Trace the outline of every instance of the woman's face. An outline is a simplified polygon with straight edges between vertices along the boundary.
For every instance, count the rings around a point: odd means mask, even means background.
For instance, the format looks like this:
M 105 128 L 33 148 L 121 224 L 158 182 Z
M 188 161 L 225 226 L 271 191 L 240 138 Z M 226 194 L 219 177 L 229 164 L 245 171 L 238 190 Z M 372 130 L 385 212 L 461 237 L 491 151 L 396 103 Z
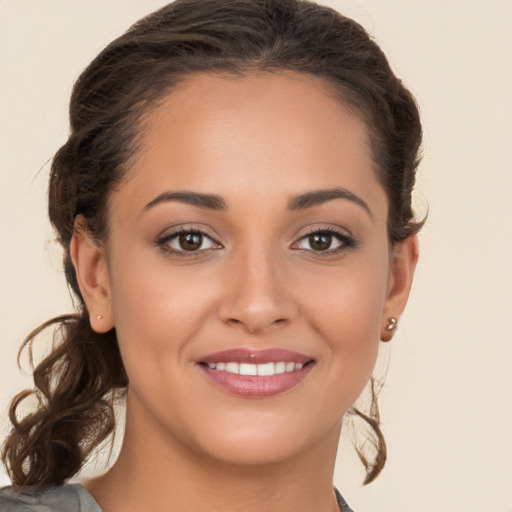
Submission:
M 94 274 L 92 291 L 83 290 L 92 316 L 103 314 L 103 320 L 92 319 L 94 329 L 105 330 L 115 326 L 129 381 L 127 426 L 131 432 L 138 432 L 144 448 L 177 444 L 204 456 L 230 462 L 256 464 L 285 459 L 323 442 L 336 443 L 342 418 L 370 377 L 376 358 L 379 341 L 389 316 L 398 316 L 405 305 L 415 259 L 410 241 L 390 249 L 386 228 L 388 204 L 386 194 L 376 178 L 365 124 L 330 95 L 318 79 L 290 73 L 249 75 L 242 78 L 198 74 L 183 83 L 145 120 L 142 144 L 125 181 L 111 196 L 109 206 L 110 233 L 105 250 L 99 249 L 81 284 Z

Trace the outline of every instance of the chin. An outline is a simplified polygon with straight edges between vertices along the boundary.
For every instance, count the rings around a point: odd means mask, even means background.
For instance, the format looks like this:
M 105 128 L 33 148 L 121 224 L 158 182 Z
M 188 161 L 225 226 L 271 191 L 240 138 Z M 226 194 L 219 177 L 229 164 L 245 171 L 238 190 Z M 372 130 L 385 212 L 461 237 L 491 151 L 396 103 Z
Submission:
M 334 428 L 327 425 L 325 429 L 311 428 L 299 421 L 276 421 L 270 422 L 260 421 L 249 426 L 227 429 L 213 426 L 210 435 L 202 436 L 203 453 L 211 458 L 222 462 L 226 464 L 242 466 L 256 466 L 277 464 L 309 451 L 313 447 L 322 442 L 337 445 L 341 427 L 341 421 L 337 422 Z
M 292 459 L 296 455 L 305 449 L 305 443 L 295 442 L 291 442 L 282 438 L 280 439 L 274 437 L 269 440 L 254 439 L 246 442 L 234 442 L 231 440 L 227 440 L 223 443 L 217 445 L 214 449 L 210 449 L 210 457 L 228 465 L 245 466 L 257 466 L 277 464 L 286 460 Z

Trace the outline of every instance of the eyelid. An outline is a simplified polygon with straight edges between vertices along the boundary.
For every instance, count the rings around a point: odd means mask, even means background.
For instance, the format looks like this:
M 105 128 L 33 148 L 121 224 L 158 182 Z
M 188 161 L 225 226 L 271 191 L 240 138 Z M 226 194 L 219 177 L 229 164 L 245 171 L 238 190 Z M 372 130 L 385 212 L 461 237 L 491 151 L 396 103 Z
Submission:
M 169 229 L 155 239 L 154 245 L 158 247 L 163 251 L 174 255 L 191 257 L 200 255 L 210 251 L 224 248 L 223 244 L 218 239 L 207 232 L 209 230 L 191 225 L 184 225 L 182 224 Z M 319 256 L 326 256 L 338 254 L 358 247 L 359 243 L 348 230 L 343 228 L 330 226 L 315 225 L 309 227 L 308 231 L 300 236 L 291 244 L 290 248 L 294 250 L 309 252 Z M 210 240 L 214 247 L 189 251 L 183 249 L 179 249 L 173 248 L 168 245 L 169 241 L 175 239 L 182 234 L 198 234 Z M 312 248 L 304 248 L 298 246 L 300 242 L 315 234 L 326 234 L 335 238 L 341 243 L 333 249 L 320 250 L 316 250 Z
M 291 248 L 295 250 L 303 250 L 321 256 L 325 256 L 337 254 L 360 246 L 358 242 L 351 233 L 344 229 L 327 226 L 316 225 L 310 228 L 306 233 L 297 238 L 295 242 L 292 243 Z M 302 241 L 315 234 L 326 234 L 336 238 L 341 242 L 339 246 L 333 249 L 329 249 L 322 251 L 316 251 L 313 249 L 309 249 L 297 247 L 297 244 Z
M 184 226 L 182 225 L 165 231 L 164 234 L 158 236 L 155 241 L 154 245 L 167 253 L 170 253 L 174 255 L 185 256 L 196 256 L 211 250 L 217 250 L 223 247 L 221 243 L 203 229 L 191 226 Z M 209 247 L 205 249 L 200 249 L 193 251 L 189 251 L 173 248 L 168 245 L 170 241 L 175 239 L 183 234 L 198 234 L 205 238 L 209 239 L 215 247 Z

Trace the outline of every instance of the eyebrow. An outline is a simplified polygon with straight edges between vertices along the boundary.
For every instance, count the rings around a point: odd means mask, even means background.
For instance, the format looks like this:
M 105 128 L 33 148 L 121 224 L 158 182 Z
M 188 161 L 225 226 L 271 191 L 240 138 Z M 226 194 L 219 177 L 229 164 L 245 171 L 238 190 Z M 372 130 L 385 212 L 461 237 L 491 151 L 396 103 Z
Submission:
M 352 202 L 363 208 L 373 220 L 373 215 L 367 203 L 358 196 L 344 188 L 338 187 L 334 187 L 329 189 L 317 190 L 305 193 L 297 196 L 291 199 L 288 204 L 288 209 L 292 211 L 301 210 L 320 205 L 335 199 L 344 199 Z M 220 196 L 189 191 L 167 191 L 161 194 L 144 206 L 142 213 L 159 204 L 174 201 L 199 207 L 211 210 L 220 211 L 227 210 L 227 204 Z
M 289 201 L 288 208 L 290 210 L 301 210 L 320 205 L 335 199 L 344 199 L 352 202 L 358 205 L 364 209 L 373 220 L 373 215 L 367 203 L 358 196 L 344 188 L 338 187 L 334 187 L 329 189 L 312 191 L 300 195 Z
M 172 201 L 175 201 L 211 210 L 226 210 L 227 208 L 226 202 L 219 196 L 194 192 L 186 191 L 175 192 L 173 191 L 168 191 L 161 194 L 151 201 L 143 208 L 143 212 L 159 204 Z

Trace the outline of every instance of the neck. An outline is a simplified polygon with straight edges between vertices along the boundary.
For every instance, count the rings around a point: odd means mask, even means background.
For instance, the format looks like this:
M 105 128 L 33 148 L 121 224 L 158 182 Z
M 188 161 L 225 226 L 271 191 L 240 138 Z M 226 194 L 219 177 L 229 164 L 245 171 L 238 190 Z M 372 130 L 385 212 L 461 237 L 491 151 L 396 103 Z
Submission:
M 290 458 L 267 464 L 249 465 L 229 463 L 206 457 L 175 439 L 168 436 L 164 442 L 155 442 L 160 436 L 153 431 L 145 431 L 135 422 L 131 422 L 128 411 L 124 441 L 118 460 L 107 473 L 85 484 L 104 512 L 151 510 L 155 512 L 204 512 L 214 510 L 233 512 L 242 509 L 248 512 L 295 512 L 299 511 L 332 512 L 338 511 L 332 482 L 340 425 L 336 425 L 329 434 L 302 452 Z

